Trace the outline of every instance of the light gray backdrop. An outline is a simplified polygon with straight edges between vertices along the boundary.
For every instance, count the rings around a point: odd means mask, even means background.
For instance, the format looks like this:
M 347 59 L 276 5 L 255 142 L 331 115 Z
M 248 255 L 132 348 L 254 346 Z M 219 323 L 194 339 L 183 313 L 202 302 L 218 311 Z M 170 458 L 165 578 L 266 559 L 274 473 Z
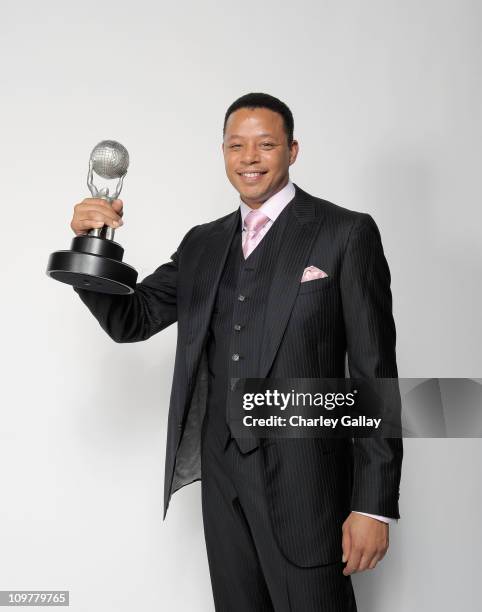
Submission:
M 123 193 L 126 224 L 116 235 L 142 278 L 170 256 L 190 226 L 224 216 L 238 205 L 237 195 L 225 177 L 220 146 L 223 115 L 232 100 L 249 91 L 266 91 L 286 101 L 293 111 L 300 153 L 290 177 L 306 191 L 352 209 L 370 213 L 378 223 L 391 269 L 401 377 L 481 377 L 481 188 L 481 4 L 471 0 L 418 0 L 258 2 L 60 2 L 3 2 L 1 25 L 2 142 L 0 147 L 2 211 L 2 400 L 0 434 L 0 589 L 69 589 L 75 612 L 187 610 L 207 612 L 214 610 L 202 529 L 199 482 L 175 494 L 165 524 L 161 520 L 166 424 L 177 327 L 173 326 L 145 343 L 117 346 L 105 335 L 71 288 L 46 278 L 44 272 L 49 252 L 70 246 L 72 206 L 88 195 L 85 180 L 89 150 L 102 138 L 116 138 L 128 147 L 132 162 Z M 481 440 L 407 440 L 401 492 L 401 522 L 391 530 L 391 548 L 377 570 L 354 577 L 360 612 L 478 611 L 481 535 Z

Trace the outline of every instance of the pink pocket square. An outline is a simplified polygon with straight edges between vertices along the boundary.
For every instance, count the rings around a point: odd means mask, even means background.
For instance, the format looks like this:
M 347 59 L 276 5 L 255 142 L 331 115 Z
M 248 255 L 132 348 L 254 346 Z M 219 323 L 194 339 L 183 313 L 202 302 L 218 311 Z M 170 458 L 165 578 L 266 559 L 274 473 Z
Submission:
M 301 280 L 302 283 L 308 281 L 315 280 L 313 279 L 323 278 L 329 276 L 324 271 L 320 269 L 315 266 L 308 266 L 304 271 Z

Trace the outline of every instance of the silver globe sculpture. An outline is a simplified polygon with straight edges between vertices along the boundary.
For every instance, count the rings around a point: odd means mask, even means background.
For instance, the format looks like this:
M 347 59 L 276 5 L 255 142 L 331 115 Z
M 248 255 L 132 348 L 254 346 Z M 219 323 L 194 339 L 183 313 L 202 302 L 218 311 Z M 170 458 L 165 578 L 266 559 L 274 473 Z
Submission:
M 113 179 L 120 178 L 126 174 L 129 164 L 129 155 L 127 150 L 123 145 L 116 141 L 112 140 L 104 140 L 97 144 L 92 151 L 90 157 L 94 172 L 103 178 L 108 179 Z

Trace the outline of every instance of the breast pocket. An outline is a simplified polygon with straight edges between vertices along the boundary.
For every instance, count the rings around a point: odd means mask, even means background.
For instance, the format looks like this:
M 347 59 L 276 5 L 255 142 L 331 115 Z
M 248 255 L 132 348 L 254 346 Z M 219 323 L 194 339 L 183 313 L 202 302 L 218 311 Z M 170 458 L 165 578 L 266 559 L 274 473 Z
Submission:
M 317 291 L 321 291 L 331 285 L 333 279 L 328 276 L 326 277 L 320 278 L 307 281 L 300 283 L 300 287 L 298 293 L 300 295 Z

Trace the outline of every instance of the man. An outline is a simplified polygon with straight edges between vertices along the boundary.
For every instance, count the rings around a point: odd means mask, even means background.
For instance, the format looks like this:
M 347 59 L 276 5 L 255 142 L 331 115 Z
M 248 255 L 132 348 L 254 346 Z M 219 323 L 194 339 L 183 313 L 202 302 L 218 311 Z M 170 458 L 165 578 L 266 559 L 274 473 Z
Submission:
M 346 356 L 350 377 L 397 377 L 397 372 L 389 271 L 376 224 L 370 215 L 352 211 L 312 196 L 290 181 L 288 168 L 296 161 L 299 145 L 293 137 L 293 117 L 286 104 L 267 94 L 251 93 L 236 100 L 225 113 L 222 148 L 227 176 L 241 196 L 237 210 L 212 222 L 195 226 L 186 234 L 170 260 L 144 279 L 131 296 L 112 296 L 75 289 L 114 342 L 142 341 L 177 321 L 178 337 L 169 413 L 165 479 L 165 517 L 172 492 L 201 478 L 203 521 L 216 610 L 230 612 L 303 611 L 343 612 L 356 610 L 350 574 L 374 567 L 387 551 L 389 522 L 397 519 L 402 453 L 401 439 L 259 439 L 253 436 L 233 439 L 226 418 L 231 378 L 344 378 Z M 111 207 L 101 200 L 90 198 L 75 206 L 71 227 L 77 234 L 105 224 L 115 228 L 122 224 L 122 201 L 115 201 Z

